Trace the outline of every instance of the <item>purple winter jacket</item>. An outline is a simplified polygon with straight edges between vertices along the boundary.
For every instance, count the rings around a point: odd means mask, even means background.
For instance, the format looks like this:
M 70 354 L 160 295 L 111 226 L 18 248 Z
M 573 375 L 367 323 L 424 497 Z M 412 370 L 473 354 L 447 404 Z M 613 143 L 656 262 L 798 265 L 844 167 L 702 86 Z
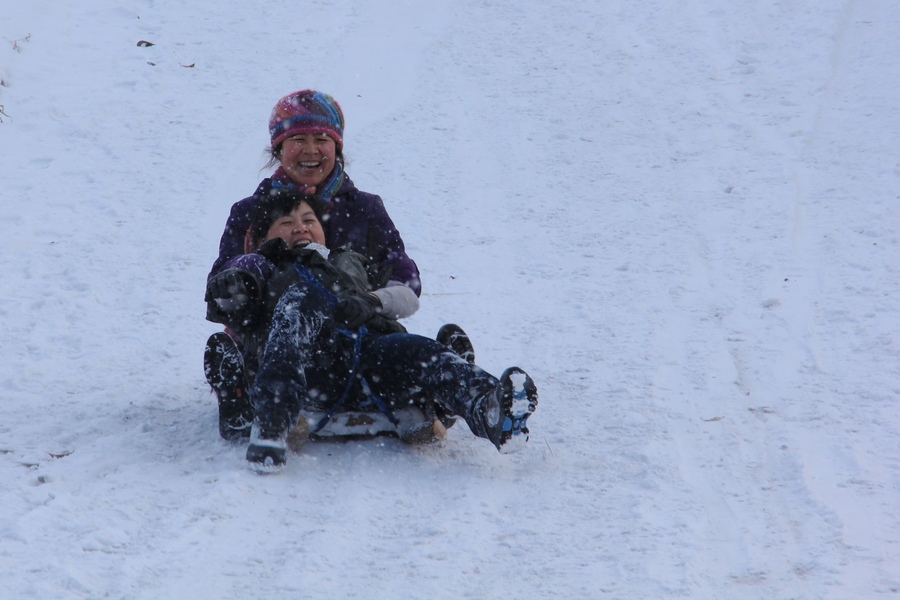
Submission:
M 391 280 L 408 285 L 418 296 L 421 292 L 421 284 L 417 264 L 406 254 L 404 242 L 388 214 L 380 197 L 358 190 L 345 172 L 342 184 L 328 206 L 324 226 L 327 248 L 347 247 L 365 256 L 376 265 L 392 268 Z M 259 185 L 253 195 L 234 204 L 220 242 L 219 255 L 212 267 L 207 280 L 226 268 L 243 268 L 267 278 L 269 267 L 262 255 L 244 255 L 244 237 L 252 222 L 253 215 L 259 200 L 267 195 L 273 186 L 273 178 L 266 178 Z

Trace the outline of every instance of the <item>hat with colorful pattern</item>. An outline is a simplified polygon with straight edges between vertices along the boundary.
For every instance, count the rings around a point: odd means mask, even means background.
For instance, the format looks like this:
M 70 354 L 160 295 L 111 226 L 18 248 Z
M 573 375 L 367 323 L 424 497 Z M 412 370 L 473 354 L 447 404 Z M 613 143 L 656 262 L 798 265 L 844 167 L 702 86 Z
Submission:
M 338 150 L 342 150 L 343 140 L 344 116 L 338 103 L 329 95 L 312 90 L 303 90 L 285 96 L 274 106 L 269 122 L 269 128 L 272 148 L 276 148 L 285 138 L 302 133 L 325 133 L 335 141 Z

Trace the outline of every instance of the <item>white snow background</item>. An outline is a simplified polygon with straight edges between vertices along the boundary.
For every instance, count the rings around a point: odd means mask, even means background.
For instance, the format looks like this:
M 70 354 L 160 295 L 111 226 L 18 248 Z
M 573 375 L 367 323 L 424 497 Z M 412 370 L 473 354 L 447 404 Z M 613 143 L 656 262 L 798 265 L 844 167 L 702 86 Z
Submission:
M 605 1 L 521 0 L 183 2 L 174 0 L 6 1 L 0 11 L 0 219 L 3 243 L 0 285 L 0 598 L 623 598 L 856 599 L 900 597 L 900 109 L 900 13 L 892 0 Z M 203 343 L 218 327 L 204 320 L 203 288 L 229 208 L 262 179 L 269 110 L 280 96 L 304 87 L 327 91 L 345 108 L 348 173 L 361 189 L 381 195 L 423 274 L 422 308 L 407 327 L 431 337 L 444 322 L 459 322 L 472 336 L 479 364 L 496 374 L 514 363 L 530 371 L 542 394 L 527 451 L 506 457 L 458 423 L 442 447 L 411 448 L 391 439 L 309 445 L 276 476 L 259 476 L 245 466 L 244 446 L 219 439 L 215 404 L 202 375 Z

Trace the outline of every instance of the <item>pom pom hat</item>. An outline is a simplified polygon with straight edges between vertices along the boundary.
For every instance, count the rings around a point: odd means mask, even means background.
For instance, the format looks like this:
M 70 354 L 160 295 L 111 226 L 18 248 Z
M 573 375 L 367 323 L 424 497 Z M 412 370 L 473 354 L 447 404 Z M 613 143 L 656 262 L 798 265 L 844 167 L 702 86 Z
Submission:
M 342 151 L 342 140 L 344 124 L 344 116 L 338 103 L 329 95 L 312 90 L 304 90 L 289 94 L 278 101 L 273 109 L 269 122 L 269 128 L 272 148 L 276 148 L 285 138 L 302 133 L 325 133 L 335 141 L 338 150 Z

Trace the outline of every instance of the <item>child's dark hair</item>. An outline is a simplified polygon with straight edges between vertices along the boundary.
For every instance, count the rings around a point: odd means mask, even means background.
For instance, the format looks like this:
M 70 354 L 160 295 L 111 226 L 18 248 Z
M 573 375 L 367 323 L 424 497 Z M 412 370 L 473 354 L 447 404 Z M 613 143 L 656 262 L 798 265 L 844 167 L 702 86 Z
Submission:
M 272 189 L 269 194 L 260 201 L 255 210 L 251 226 L 251 233 L 254 243 L 257 247 L 265 241 L 270 226 L 278 219 L 290 214 L 302 202 L 306 202 L 312 209 L 318 220 L 324 225 L 324 204 L 319 197 L 298 192 L 290 188 L 285 187 Z

